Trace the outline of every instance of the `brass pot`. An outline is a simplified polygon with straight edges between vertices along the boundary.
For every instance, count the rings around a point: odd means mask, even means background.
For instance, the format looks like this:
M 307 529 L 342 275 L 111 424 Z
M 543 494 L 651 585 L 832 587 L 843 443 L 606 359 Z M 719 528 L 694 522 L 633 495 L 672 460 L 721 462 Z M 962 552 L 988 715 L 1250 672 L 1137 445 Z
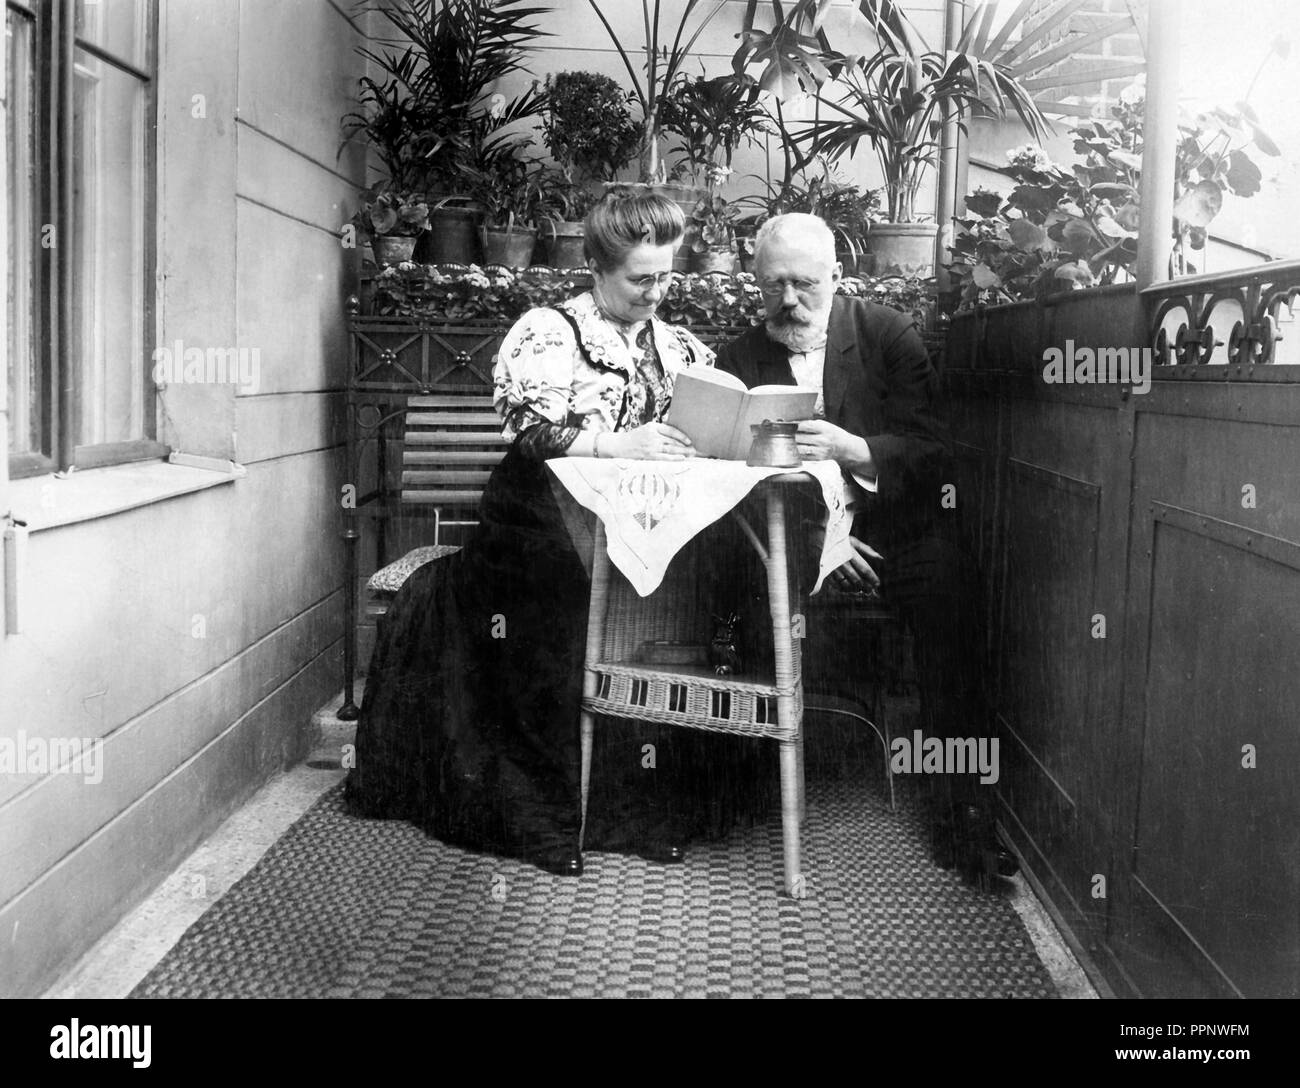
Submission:
M 796 436 L 798 428 L 798 422 L 790 422 L 765 420 L 761 423 L 750 425 L 753 438 L 746 464 L 753 467 L 799 468 L 803 462 L 798 450 Z

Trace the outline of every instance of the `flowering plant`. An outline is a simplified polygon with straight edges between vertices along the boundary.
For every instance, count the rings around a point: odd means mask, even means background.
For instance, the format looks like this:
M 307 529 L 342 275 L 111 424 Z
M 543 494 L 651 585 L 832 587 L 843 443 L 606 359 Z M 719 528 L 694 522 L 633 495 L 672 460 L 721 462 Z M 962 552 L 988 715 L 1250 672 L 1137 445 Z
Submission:
M 732 245 L 736 238 L 735 228 L 739 210 L 737 205 L 714 193 L 699 200 L 689 215 L 687 239 L 693 252 L 702 253 L 711 248 L 725 248 Z
M 499 266 L 484 268 L 474 265 L 456 271 L 442 271 L 435 266 L 408 262 L 383 270 L 373 280 L 373 312 L 379 316 L 408 317 L 449 322 L 482 321 L 511 322 L 531 308 L 552 305 L 590 288 L 590 275 L 585 270 L 569 269 L 532 268 L 516 271 Z
M 1092 119 L 1073 128 L 1076 161 L 1069 169 L 1058 165 L 1031 143 L 1007 152 L 1008 172 L 1017 184 L 1007 196 L 981 189 L 966 197 L 967 216 L 957 219 L 950 272 L 955 293 L 949 303 L 961 306 L 1029 299 L 1057 291 L 1129 281 L 1136 265 L 1143 138 L 1143 84 L 1136 83 L 1122 92 L 1109 120 Z M 1209 224 L 1221 209 L 1226 193 L 1248 198 L 1260 190 L 1262 173 L 1247 151 L 1248 146 L 1275 157 L 1279 149 L 1259 127 L 1249 106 L 1244 102 L 1180 119 L 1174 178 L 1175 196 L 1170 275 L 1196 272 L 1190 254 L 1207 246 Z
M 489 322 L 508 325 L 531 308 L 553 305 L 591 288 L 591 276 L 586 270 L 537 267 L 516 271 L 497 266 L 448 270 L 408 262 L 381 271 L 374 279 L 372 311 L 376 316 L 401 317 L 442 322 Z M 752 273 L 674 274 L 658 313 L 667 322 L 699 328 L 741 328 L 761 324 L 764 318 L 762 295 Z M 851 297 L 861 297 L 896 308 L 914 317 L 922 329 L 928 327 L 934 308 L 933 282 L 901 277 L 845 277 L 840 280 L 839 292 Z

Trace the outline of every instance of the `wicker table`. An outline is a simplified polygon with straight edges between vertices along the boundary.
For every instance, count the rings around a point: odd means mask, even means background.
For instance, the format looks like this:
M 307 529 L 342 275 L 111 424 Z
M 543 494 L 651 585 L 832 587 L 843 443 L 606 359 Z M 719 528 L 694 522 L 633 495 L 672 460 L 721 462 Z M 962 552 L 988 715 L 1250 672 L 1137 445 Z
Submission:
M 802 702 L 799 641 L 802 631 L 796 630 L 787 542 L 787 491 L 815 483 L 809 474 L 797 472 L 771 476 L 755 484 L 766 512 L 766 544 L 737 507 L 730 512 L 765 565 L 773 640 L 773 675 L 756 680 L 719 676 L 705 662 L 674 665 L 636 660 L 637 634 L 672 634 L 691 604 L 688 593 L 670 578 L 649 597 L 639 599 L 613 569 L 607 551 L 604 525 L 596 522 L 581 720 L 582 808 L 585 823 L 595 717 L 605 715 L 776 740 L 779 744 L 785 892 L 801 899 L 807 893 L 800 865 L 800 824 L 804 817 Z

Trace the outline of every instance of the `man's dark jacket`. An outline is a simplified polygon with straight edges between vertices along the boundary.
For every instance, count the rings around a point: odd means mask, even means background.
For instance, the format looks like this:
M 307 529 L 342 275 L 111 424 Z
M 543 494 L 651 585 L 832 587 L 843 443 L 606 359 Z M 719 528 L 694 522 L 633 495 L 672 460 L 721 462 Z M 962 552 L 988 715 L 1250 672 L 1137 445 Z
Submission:
M 947 520 L 940 505 L 943 484 L 955 482 L 951 474 L 948 432 L 934 411 L 939 379 L 911 318 L 891 308 L 838 294 L 834 300 L 828 326 L 823 386 L 826 420 L 866 439 L 877 467 L 878 492 L 869 497 L 854 533 L 887 555 L 889 547 L 923 537 Z M 739 377 L 749 387 L 770 384 L 795 384 L 787 350 L 758 325 L 718 351 L 717 366 Z

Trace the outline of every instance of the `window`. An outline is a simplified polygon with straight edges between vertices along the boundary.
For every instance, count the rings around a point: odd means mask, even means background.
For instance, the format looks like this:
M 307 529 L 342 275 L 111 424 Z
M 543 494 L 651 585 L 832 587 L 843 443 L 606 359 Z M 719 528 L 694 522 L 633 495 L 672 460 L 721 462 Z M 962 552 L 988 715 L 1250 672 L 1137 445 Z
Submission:
M 7 375 L 10 412 L 10 474 L 15 477 L 71 467 L 81 468 L 163 455 L 165 449 L 156 442 L 152 376 L 156 34 L 156 0 L 6 0 L 7 206 L 9 238 Z

